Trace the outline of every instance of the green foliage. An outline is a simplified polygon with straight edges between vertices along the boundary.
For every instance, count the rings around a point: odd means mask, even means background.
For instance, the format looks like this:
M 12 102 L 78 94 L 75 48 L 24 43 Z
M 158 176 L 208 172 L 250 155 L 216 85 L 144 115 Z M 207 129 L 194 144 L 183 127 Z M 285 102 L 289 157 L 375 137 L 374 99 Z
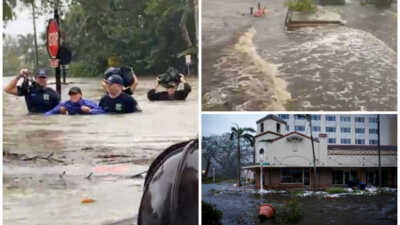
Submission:
M 290 11 L 307 12 L 315 12 L 317 8 L 315 2 L 314 4 L 314 0 L 290 0 L 286 2 L 285 3 L 285 4 L 288 8 Z
M 222 223 L 220 222 L 223 213 L 214 206 L 216 205 L 212 205 L 206 202 L 202 201 L 202 224 L 205 225 L 222 225 Z
M 99 1 L 94 5 L 84 0 L 76 0 L 62 22 L 66 43 L 71 46 L 73 53 L 73 64 L 77 63 L 79 65 L 71 65 L 76 73 L 80 68 L 85 70 L 79 73 L 89 76 L 96 76 L 102 73 L 109 66 L 107 62 L 110 57 L 118 57 L 120 65 L 131 65 L 138 74 L 151 74 L 164 72 L 170 65 L 182 70 L 185 66 L 183 58 L 178 58 L 178 54 L 194 47 L 187 46 L 182 36 L 179 26 L 181 18 L 187 13 L 189 18 L 184 25 L 188 28 L 191 40 L 195 40 L 194 21 L 193 17 L 194 13 L 188 1 L 178 0 L 152 0 L 148 1 L 142 0 L 136 1 L 122 0 L 116 1 L 111 4 L 107 1 Z M 196 54 L 192 58 L 197 59 L 197 46 L 195 46 L 196 50 L 190 52 Z
M 62 43 L 70 47 L 73 55 L 69 75 L 82 76 L 101 76 L 109 65 L 110 58 L 118 58 L 119 65 L 127 65 L 132 66 L 137 74 L 156 74 L 164 72 L 170 66 L 177 68 L 182 72 L 186 70 L 184 54 L 192 54 L 192 69 L 197 68 L 197 45 L 195 21 L 194 17 L 197 1 L 189 0 L 116 0 L 112 1 L 106 0 L 91 1 L 83 0 L 60 0 L 60 22 Z M 54 0 L 19 0 L 27 7 L 34 1 L 39 14 L 53 15 Z M 12 6 L 2 9 L 7 11 L 4 15 L 13 15 L 13 0 L 2 2 Z M 46 43 L 46 34 L 41 33 L 42 43 Z M 43 44 L 40 48 L 45 47 Z
M 13 9 L 15 8 L 16 4 L 16 0 L 4 0 L 3 3 L 3 21 L 6 22 L 12 19 L 13 19 L 14 15 Z
M 331 188 L 327 188 L 326 191 L 327 192 L 330 194 L 345 193 L 349 192 L 344 188 L 332 187 Z
M 283 206 L 279 206 L 275 208 L 275 214 L 273 219 L 275 223 L 280 224 L 285 224 L 289 223 L 294 224 L 298 223 L 303 218 L 304 214 L 304 212 L 301 205 L 298 200 L 294 195 L 291 195 L 290 199 L 288 201 L 287 200 Z

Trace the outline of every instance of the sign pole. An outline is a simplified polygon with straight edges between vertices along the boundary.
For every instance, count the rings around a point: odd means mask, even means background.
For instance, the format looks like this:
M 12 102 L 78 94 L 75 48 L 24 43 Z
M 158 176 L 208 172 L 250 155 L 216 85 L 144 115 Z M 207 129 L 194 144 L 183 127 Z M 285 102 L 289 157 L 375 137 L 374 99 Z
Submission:
M 263 192 L 263 161 L 260 166 L 260 192 Z
M 56 83 L 56 89 L 58 94 L 59 94 L 61 100 L 61 82 L 60 65 L 59 63 L 55 69 Z M 58 7 L 58 0 L 55 5 L 54 14 L 54 18 L 56 21 L 58 26 L 59 26 L 59 22 Z M 59 58 L 58 53 L 56 57 L 59 61 Z M 58 43 L 60 43 L 60 35 L 59 38 Z

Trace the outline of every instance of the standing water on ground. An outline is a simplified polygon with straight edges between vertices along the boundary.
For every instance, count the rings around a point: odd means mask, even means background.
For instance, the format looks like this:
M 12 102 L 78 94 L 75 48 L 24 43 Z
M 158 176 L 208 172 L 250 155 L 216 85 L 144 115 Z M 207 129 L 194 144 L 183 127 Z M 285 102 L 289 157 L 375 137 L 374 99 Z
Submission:
M 257 18 L 249 16 L 249 7 L 256 7 L 256 2 L 248 0 L 244 1 L 212 1 L 204 0 L 203 5 L 203 77 L 202 81 L 203 109 L 208 110 L 338 110 L 346 111 L 353 110 L 396 110 L 397 74 L 397 16 L 395 8 L 377 8 L 372 5 L 362 6 L 358 0 L 347 1 L 345 6 L 325 6 L 324 10 L 332 17 L 340 19 L 346 25 L 330 25 L 286 31 L 284 25 L 287 9 L 284 5 L 284 0 L 261 2 L 268 9 L 265 17 Z
M 190 77 L 186 79 L 193 88 L 186 101 L 154 102 L 147 100 L 147 91 L 154 86 L 154 79 L 139 77 L 140 83 L 134 96 L 143 112 L 123 115 L 64 116 L 58 115 L 47 117 L 40 115 L 28 115 L 23 97 L 16 97 L 4 93 L 3 130 L 4 167 L 3 210 L 3 224 L 40 224 L 44 225 L 63 224 L 136 224 L 135 216 L 137 215 L 143 189 L 144 173 L 132 178 L 131 176 L 145 171 L 156 156 L 170 145 L 197 137 L 198 114 L 197 109 L 197 80 Z M 98 101 L 104 93 L 100 86 L 99 79 L 79 78 L 68 78 L 71 84 L 63 85 L 63 100 L 68 100 L 67 91 L 72 86 L 81 86 L 83 97 Z M 8 77 L 3 80 L 4 85 L 10 81 Z M 89 203 L 81 203 L 85 198 L 89 198 Z
M 397 220 L 397 192 L 393 193 L 388 193 L 381 195 L 370 195 L 346 196 L 334 198 L 308 197 L 297 198 L 304 213 L 304 215 L 298 225 L 357 225 L 361 224 L 366 225 L 395 225 Z M 259 194 L 253 189 L 245 189 L 247 187 L 235 188 L 232 183 L 223 183 L 219 184 L 202 184 L 202 200 L 213 205 L 223 213 L 221 221 L 223 225 L 252 225 L 261 224 L 270 225 L 277 224 L 270 220 L 261 223 L 258 218 L 258 208 L 261 204 L 266 203 L 272 204 L 275 208 L 282 206 L 290 199 L 289 194 Z

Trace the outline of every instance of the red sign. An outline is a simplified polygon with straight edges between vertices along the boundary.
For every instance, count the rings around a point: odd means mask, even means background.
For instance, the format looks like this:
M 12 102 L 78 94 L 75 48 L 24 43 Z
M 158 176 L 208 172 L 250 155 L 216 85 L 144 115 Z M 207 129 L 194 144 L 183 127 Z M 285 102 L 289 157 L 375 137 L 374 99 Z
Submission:
M 51 19 L 48 24 L 47 31 L 47 49 L 49 54 L 51 58 L 55 58 L 57 57 L 60 46 L 60 37 L 59 28 L 57 23 L 55 19 Z

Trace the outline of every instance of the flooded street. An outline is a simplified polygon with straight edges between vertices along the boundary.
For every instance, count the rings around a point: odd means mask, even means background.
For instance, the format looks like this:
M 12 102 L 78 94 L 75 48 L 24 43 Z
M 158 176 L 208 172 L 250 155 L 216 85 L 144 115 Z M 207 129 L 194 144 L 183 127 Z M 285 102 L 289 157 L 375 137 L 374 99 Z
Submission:
M 134 96 L 143 112 L 131 114 L 118 115 L 68 116 L 59 115 L 47 117 L 40 115 L 28 115 L 24 98 L 4 94 L 3 129 L 4 169 L 3 210 L 4 224 L 72 224 L 135 224 L 143 188 L 144 174 L 133 177 L 133 175 L 145 172 L 152 161 L 159 153 L 170 145 L 198 137 L 198 97 L 197 80 L 194 76 L 186 78 L 193 90 L 185 101 L 161 102 L 150 102 L 147 98 L 147 91 L 154 86 L 154 79 L 138 77 L 140 83 Z M 99 79 L 83 78 L 68 78 L 67 81 L 73 83 L 63 86 L 63 101 L 68 99 L 67 90 L 73 86 L 80 86 L 84 97 L 98 102 L 104 93 L 99 84 Z M 95 202 L 84 204 L 80 202 L 85 198 L 93 199 Z M 7 77 L 3 81 L 5 85 L 11 79 Z
M 291 31 L 285 31 L 284 24 L 287 10 L 283 0 L 260 2 L 268 11 L 264 18 L 256 18 L 249 15 L 250 7 L 256 7 L 256 1 L 212 1 L 204 0 L 203 5 L 203 57 L 202 104 L 204 110 L 247 110 L 251 111 L 268 110 L 339 110 L 343 111 L 356 110 L 383 111 L 396 109 L 396 101 L 397 83 L 396 79 L 397 63 L 397 15 L 395 5 L 388 9 L 381 9 L 371 5 L 362 6 L 358 0 L 347 0 L 345 6 L 329 6 L 323 8 L 341 20 L 346 25 L 328 25 Z
M 299 202 L 304 212 L 304 218 L 297 224 L 304 225 L 335 225 L 339 224 L 354 225 L 362 224 L 369 225 L 392 225 L 396 224 L 397 218 L 397 193 L 388 193 L 383 195 L 353 196 L 330 198 L 308 197 L 299 198 Z M 203 201 L 216 205 L 217 208 L 223 212 L 222 221 L 222 225 L 244 225 L 267 224 L 276 224 L 271 221 L 266 221 L 262 223 L 257 219 L 258 207 L 263 203 L 270 203 L 275 207 L 283 205 L 289 198 L 289 194 L 268 194 L 260 195 L 253 190 L 247 191 L 228 191 L 232 188 L 232 184 L 225 183 L 223 184 L 202 184 L 202 197 Z

